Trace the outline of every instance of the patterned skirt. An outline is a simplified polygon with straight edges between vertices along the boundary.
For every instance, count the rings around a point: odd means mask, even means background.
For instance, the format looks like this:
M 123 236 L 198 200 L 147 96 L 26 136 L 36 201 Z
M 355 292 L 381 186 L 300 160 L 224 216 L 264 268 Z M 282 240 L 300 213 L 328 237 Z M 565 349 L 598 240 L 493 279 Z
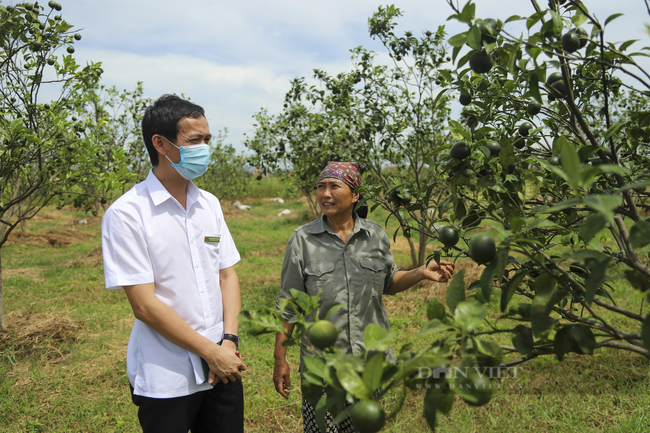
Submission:
M 302 403 L 302 411 L 304 430 L 305 433 L 321 433 L 316 420 L 315 409 L 304 397 Z M 337 424 L 333 424 L 333 418 L 328 411 L 326 414 L 326 423 L 327 429 L 325 433 L 355 433 L 356 431 L 353 426 L 349 416 L 339 423 Z

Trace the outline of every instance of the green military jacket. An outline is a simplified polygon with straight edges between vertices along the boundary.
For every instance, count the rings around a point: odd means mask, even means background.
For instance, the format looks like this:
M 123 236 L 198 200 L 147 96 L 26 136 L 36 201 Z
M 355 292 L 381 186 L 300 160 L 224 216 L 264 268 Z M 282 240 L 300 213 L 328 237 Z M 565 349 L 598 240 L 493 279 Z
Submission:
M 335 345 L 344 353 L 360 354 L 365 351 L 363 337 L 365 328 L 372 322 L 389 331 L 388 317 L 382 300 L 383 294 L 388 294 L 394 275 L 398 269 L 394 262 L 387 235 L 379 224 L 355 216 L 355 225 L 346 245 L 328 226 L 324 216 L 295 230 L 287 245 L 282 269 L 278 305 L 281 298 L 291 298 L 290 289 L 300 290 L 310 295 L 317 295 L 322 288 L 319 318 L 323 319 L 331 307 L 341 304 L 346 305 L 332 314 L 329 319 L 337 328 L 342 330 Z M 288 308 L 284 313 L 284 318 L 289 320 L 296 314 Z M 300 357 L 310 354 L 303 349 Z

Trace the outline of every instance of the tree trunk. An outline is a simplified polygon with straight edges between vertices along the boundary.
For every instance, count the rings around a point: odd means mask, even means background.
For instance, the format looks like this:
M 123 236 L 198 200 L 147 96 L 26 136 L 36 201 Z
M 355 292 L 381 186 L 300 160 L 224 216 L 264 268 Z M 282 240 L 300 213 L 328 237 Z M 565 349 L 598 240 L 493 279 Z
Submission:
M 416 251 L 416 248 L 414 243 L 412 237 L 408 237 L 410 238 L 407 238 L 410 248 L 411 256 L 413 267 L 414 268 L 418 267 L 418 259 Z
M 420 232 L 419 255 L 418 266 L 422 266 L 425 264 L 426 258 L 426 247 L 428 239 L 428 238 L 429 237 L 424 234 L 425 227 L 424 226 L 420 224 L 419 226 Z
M 1 252 L 1 248 L 0 250 L 0 331 L 4 331 L 6 329 L 4 319 L 4 290 L 2 274 L 2 267 Z
M 308 204 L 312 213 L 315 218 L 318 218 L 320 215 L 320 208 L 316 202 L 312 198 L 311 194 L 305 194 Z

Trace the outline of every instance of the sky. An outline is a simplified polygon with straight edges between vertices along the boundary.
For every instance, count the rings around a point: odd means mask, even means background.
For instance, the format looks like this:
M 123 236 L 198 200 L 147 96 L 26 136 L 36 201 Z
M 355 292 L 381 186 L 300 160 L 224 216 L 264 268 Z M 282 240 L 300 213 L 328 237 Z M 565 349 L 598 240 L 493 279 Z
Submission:
M 380 53 L 386 52 L 380 44 L 368 35 L 367 21 L 380 5 L 395 4 L 404 14 L 398 21 L 398 35 L 408 30 L 418 35 L 444 24 L 450 36 L 466 30 L 466 24 L 446 20 L 453 12 L 445 0 L 398 0 L 388 3 L 366 0 L 332 0 L 325 2 L 302 0 L 244 0 L 240 1 L 204 0 L 58 0 L 63 8 L 60 14 L 84 36 L 75 45 L 77 62 L 101 62 L 104 70 L 102 84 L 131 91 L 142 80 L 146 97 L 156 98 L 165 93 L 184 94 L 205 108 L 212 133 L 228 128 L 228 142 L 243 152 L 244 134 L 254 132 L 252 116 L 265 107 L 272 115 L 281 111 L 285 93 L 289 90 L 291 79 L 304 76 L 313 84 L 313 68 L 320 68 L 332 75 L 353 69 L 349 49 L 360 45 Z M 602 22 L 613 13 L 625 14 L 607 26 L 608 39 L 614 41 L 640 39 L 637 49 L 649 44 L 645 25 L 650 23 L 644 0 L 590 0 L 585 3 Z M 477 17 L 504 19 L 515 14 L 528 17 L 533 11 L 530 2 L 523 0 L 475 0 Z M 0 0 L 3 6 L 17 1 Z M 546 0 L 538 0 L 540 6 L 546 7 Z M 507 29 L 516 29 L 516 24 L 508 25 Z

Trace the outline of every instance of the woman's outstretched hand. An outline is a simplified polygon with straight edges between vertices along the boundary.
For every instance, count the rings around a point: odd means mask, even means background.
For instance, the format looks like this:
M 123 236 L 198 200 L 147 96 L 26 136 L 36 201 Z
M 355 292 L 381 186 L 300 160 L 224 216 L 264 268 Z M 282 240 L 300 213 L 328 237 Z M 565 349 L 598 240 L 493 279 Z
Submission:
M 439 282 L 447 282 L 452 276 L 454 272 L 455 264 L 447 261 L 441 261 L 439 265 L 435 260 L 432 260 L 423 272 L 424 277 L 429 280 Z

